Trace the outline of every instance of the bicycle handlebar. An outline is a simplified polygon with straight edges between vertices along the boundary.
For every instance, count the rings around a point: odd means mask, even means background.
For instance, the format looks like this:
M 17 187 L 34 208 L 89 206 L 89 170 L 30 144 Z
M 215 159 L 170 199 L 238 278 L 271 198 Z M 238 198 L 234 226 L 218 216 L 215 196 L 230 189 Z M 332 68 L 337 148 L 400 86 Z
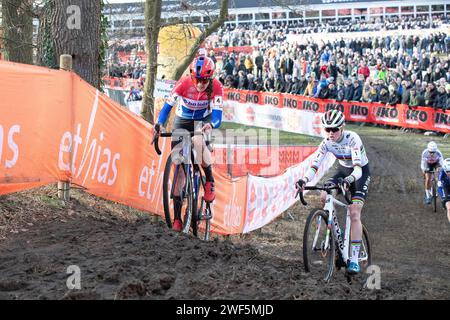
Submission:
M 202 131 L 187 131 L 182 132 L 157 132 L 152 142 L 154 145 L 156 153 L 159 155 L 162 153 L 159 147 L 159 137 L 171 137 L 174 135 L 178 135 L 180 136 L 187 135 L 188 132 L 190 136 L 191 137 L 199 135 L 203 135 Z M 210 141 L 206 141 L 206 145 L 209 146 Z
M 336 189 L 341 190 L 347 203 L 348 204 L 352 204 L 352 200 L 349 197 L 350 192 L 345 190 L 342 184 L 341 183 L 337 185 L 324 186 L 326 185 L 320 186 L 304 186 L 303 190 L 317 190 L 324 191 L 328 193 L 331 193 L 331 191 Z M 308 205 L 304 198 L 303 193 L 302 191 L 298 190 L 295 197 L 300 196 L 300 200 L 304 206 Z

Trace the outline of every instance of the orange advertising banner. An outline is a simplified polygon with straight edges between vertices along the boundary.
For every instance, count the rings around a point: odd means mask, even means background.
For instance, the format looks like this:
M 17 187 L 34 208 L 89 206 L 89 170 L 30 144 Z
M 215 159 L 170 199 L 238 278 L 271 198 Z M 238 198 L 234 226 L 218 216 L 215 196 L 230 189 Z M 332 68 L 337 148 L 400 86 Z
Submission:
M 5 62 L 0 62 L 0 84 L 2 92 L 0 103 L 0 195 L 28 189 L 62 180 L 69 181 L 98 196 L 163 216 L 162 189 L 164 166 L 170 150 L 170 139 L 161 139 L 160 145 L 163 155 L 159 158 L 151 145 L 150 136 L 151 125 L 114 102 L 73 73 Z M 241 233 L 244 226 L 247 177 L 231 180 L 226 174 L 216 170 L 215 174 L 218 188 L 214 209 L 215 214 L 212 225 L 212 231 L 222 234 Z
M 89 85 L 74 73 L 0 61 L 0 85 L 2 96 L 0 102 L 0 194 L 6 194 L 64 180 L 79 186 L 91 193 L 104 198 L 163 216 L 162 190 L 164 167 L 170 151 L 170 139 L 161 139 L 160 147 L 163 152 L 161 158 L 157 155 L 150 141 L 151 125 L 138 116 L 114 102 L 105 95 Z M 215 167 L 214 172 L 217 186 L 216 199 L 213 205 L 214 214 L 212 222 L 212 231 L 221 234 L 236 234 L 244 232 L 246 222 L 248 175 L 232 179 L 227 174 L 226 168 Z M 286 153 L 283 161 L 288 162 L 292 160 L 284 159 L 295 155 Z

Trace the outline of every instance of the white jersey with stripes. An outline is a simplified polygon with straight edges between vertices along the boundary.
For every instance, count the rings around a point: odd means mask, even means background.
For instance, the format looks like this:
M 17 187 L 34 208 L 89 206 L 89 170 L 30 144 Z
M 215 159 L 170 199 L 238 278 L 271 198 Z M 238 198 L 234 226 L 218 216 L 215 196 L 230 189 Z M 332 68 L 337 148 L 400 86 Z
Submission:
M 341 165 L 348 168 L 359 167 L 361 168 L 368 164 L 368 160 L 365 149 L 358 134 L 354 132 L 344 130 L 340 141 L 334 142 L 327 138 L 322 141 L 315 154 L 310 168 L 307 172 L 305 176 L 311 181 L 328 152 L 332 153 L 338 160 Z M 360 176 L 359 174 L 354 178 L 358 179 Z

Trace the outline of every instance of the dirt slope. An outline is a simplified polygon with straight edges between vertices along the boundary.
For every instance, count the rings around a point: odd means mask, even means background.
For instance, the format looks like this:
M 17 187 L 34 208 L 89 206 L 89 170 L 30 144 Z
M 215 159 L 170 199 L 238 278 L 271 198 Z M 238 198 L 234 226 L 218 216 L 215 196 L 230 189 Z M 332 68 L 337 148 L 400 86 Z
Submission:
M 398 139 L 399 131 L 392 130 L 392 137 L 385 135 L 362 134 L 370 161 L 372 176 L 369 199 L 363 213 L 363 221 L 369 229 L 374 251 L 373 262 L 381 268 L 381 290 L 362 289 L 365 276 L 358 277 L 351 285 L 346 282 L 342 272 L 337 273 L 330 284 L 324 284 L 317 275 L 304 273 L 301 255 L 303 225 L 310 208 L 292 207 L 288 214 L 259 231 L 241 237 L 221 238 L 207 243 L 168 230 L 161 222 L 155 223 L 145 214 L 74 190 L 74 199 L 66 207 L 56 200 L 56 189 L 51 187 L 0 197 L 0 299 L 265 299 L 450 299 L 450 227 L 443 212 L 436 214 L 422 203 L 422 181 L 418 171 L 419 149 Z M 81 290 L 68 290 L 66 284 L 69 274 L 65 273 L 70 265 L 78 265 L 81 271 Z M 423 138 L 409 133 L 408 139 Z

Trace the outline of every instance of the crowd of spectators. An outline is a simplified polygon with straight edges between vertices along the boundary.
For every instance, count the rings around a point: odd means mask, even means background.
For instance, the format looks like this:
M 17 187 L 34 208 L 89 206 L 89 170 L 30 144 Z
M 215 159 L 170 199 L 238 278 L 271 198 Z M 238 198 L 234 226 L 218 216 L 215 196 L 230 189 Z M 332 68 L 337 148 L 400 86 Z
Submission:
M 107 75 L 111 77 L 126 78 L 141 80 L 145 79 L 146 69 L 146 64 L 142 57 L 145 55 L 144 47 L 144 40 L 140 39 L 135 39 L 130 41 L 119 41 L 110 43 L 109 52 L 107 63 Z
M 241 39 L 247 39 L 257 49 L 251 54 L 239 52 L 224 55 L 218 77 L 225 87 L 240 89 L 298 94 L 323 99 L 334 99 L 339 101 L 379 102 L 394 106 L 398 104 L 406 104 L 413 108 L 419 106 L 426 106 L 438 109 L 450 109 L 450 36 L 438 30 L 426 35 L 394 35 L 365 38 L 339 39 L 319 43 L 308 40 L 302 43 L 286 41 L 286 29 L 274 28 L 266 31 L 259 26 L 239 28 L 238 34 Z M 235 37 L 228 34 L 235 31 L 219 32 L 219 41 Z
M 237 26 L 228 24 L 219 29 L 217 33 L 218 39 L 211 45 L 215 47 L 225 46 L 223 47 L 244 46 L 249 45 L 256 46 L 267 39 L 273 39 L 276 41 L 282 41 L 286 39 L 286 34 L 301 34 L 308 35 L 320 33 L 341 33 L 370 31 L 375 32 L 393 30 L 410 30 L 433 29 L 439 28 L 444 24 L 450 23 L 450 16 L 438 15 L 421 17 L 404 17 L 400 18 L 396 16 L 383 19 L 381 18 L 373 18 L 367 21 L 358 19 L 354 21 L 350 19 L 340 19 L 336 21 L 331 20 L 324 22 L 315 21 L 297 22 L 292 21 L 288 23 L 284 22 L 268 23 L 259 23 L 248 25 L 241 25 Z

